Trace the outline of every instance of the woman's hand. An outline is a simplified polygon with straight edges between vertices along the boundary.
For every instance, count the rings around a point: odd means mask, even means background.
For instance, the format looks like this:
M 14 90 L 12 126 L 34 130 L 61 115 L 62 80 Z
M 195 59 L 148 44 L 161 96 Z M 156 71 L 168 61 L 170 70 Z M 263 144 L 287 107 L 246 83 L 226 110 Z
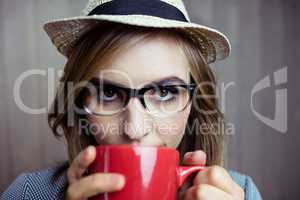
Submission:
M 83 176 L 88 167 L 94 160 L 96 156 L 96 151 L 94 146 L 88 146 L 84 151 L 80 152 L 71 164 L 67 172 L 67 176 L 69 184 L 66 195 L 66 200 L 79 200 L 86 199 L 90 197 L 94 196 L 100 193 L 117 191 L 123 188 L 125 183 L 125 178 L 121 174 L 111 173 L 97 173 L 86 176 Z
M 187 189 L 184 196 L 184 200 L 209 200 L 213 199 L 224 200 L 244 200 L 244 190 L 236 183 L 234 181 L 229 174 L 225 169 L 219 166 L 215 165 L 216 166 L 212 166 L 206 167 L 196 175 L 193 181 L 193 185 Z M 190 153 L 185 154 L 184 159 L 184 163 L 188 165 L 199 164 L 204 165 L 206 161 L 206 154 L 202 151 L 198 150 Z

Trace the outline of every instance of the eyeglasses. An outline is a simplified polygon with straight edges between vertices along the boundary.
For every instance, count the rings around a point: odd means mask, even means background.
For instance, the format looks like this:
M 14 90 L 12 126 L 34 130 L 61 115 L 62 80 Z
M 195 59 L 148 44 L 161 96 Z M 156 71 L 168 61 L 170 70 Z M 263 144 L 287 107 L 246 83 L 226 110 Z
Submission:
M 100 85 L 99 83 L 91 82 L 92 84 L 82 90 L 82 96 L 83 100 L 82 105 L 85 111 L 90 114 L 100 116 L 109 116 L 114 115 L 120 113 L 125 110 L 131 98 L 136 97 L 138 98 L 143 106 L 150 114 L 155 116 L 162 117 L 170 116 L 179 112 L 183 111 L 191 101 L 196 85 L 195 83 L 189 84 L 173 84 L 159 85 L 149 86 L 138 89 L 129 88 L 109 83 L 103 83 Z

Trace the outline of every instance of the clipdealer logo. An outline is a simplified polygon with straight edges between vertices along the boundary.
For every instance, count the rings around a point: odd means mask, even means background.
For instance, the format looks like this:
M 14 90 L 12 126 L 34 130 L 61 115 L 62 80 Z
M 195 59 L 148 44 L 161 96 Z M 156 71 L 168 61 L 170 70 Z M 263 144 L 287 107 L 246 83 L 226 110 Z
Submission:
M 251 91 L 250 102 L 251 106 L 251 110 L 255 116 L 263 123 L 277 131 L 281 133 L 286 133 L 288 129 L 287 124 L 287 72 L 288 68 L 284 67 L 263 78 L 259 82 L 255 84 Z M 48 68 L 48 70 L 44 70 L 32 69 L 24 72 L 19 76 L 15 82 L 14 87 L 14 98 L 15 102 L 21 110 L 27 113 L 34 114 L 39 114 L 46 113 L 50 109 L 51 103 L 55 95 L 55 77 L 62 77 L 62 72 L 60 69 L 57 73 L 53 68 Z M 24 80 L 34 75 L 38 75 L 41 76 L 46 77 L 48 85 L 48 107 L 38 108 L 37 109 L 31 108 L 25 105 L 22 100 L 20 94 L 21 86 Z M 275 114 L 273 118 L 265 116 L 255 109 L 253 98 L 265 91 L 265 90 L 274 90 L 275 96 L 275 104 L 274 108 L 275 110 Z M 226 96 L 225 94 L 229 87 L 236 84 L 232 82 L 222 87 L 222 92 L 221 96 Z M 221 111 L 225 113 L 225 99 L 222 98 Z M 69 118 L 72 119 L 72 116 Z
M 287 67 L 282 68 L 276 71 L 271 75 L 269 75 L 260 80 L 253 88 L 251 92 L 251 109 L 255 116 L 262 122 L 268 126 L 281 133 L 286 133 L 288 129 L 287 124 L 287 71 Z M 275 113 L 274 118 L 269 118 L 263 115 L 257 111 L 254 107 L 253 98 L 257 92 L 267 89 L 274 89 L 275 95 Z M 273 76 L 274 83 L 272 84 L 271 79 L 272 81 L 271 76 Z M 280 87 L 285 85 L 285 88 Z

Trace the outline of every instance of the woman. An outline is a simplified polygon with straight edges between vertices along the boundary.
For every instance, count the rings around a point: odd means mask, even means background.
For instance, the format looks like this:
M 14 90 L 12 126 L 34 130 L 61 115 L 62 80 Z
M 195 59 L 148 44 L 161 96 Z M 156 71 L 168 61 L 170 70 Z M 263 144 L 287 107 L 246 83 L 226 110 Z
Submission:
M 182 161 L 185 165 L 205 164 L 207 167 L 188 180 L 178 193 L 178 199 L 191 200 L 217 199 L 221 200 L 238 199 L 254 200 L 262 198 L 251 178 L 235 171 L 227 170 L 223 167 L 223 150 L 224 130 L 215 124 L 223 123 L 223 116 L 218 109 L 215 89 L 216 81 L 208 64 L 229 56 L 230 44 L 224 35 L 213 29 L 191 23 L 182 1 L 159 1 L 129 0 L 102 1 L 90 0 L 85 10 L 85 16 L 46 23 L 45 29 L 59 51 L 68 58 L 57 94 L 48 117 L 48 122 L 56 137 L 63 137 L 67 140 L 69 161 L 60 165 L 35 172 L 21 174 L 17 178 L 2 195 L 0 199 L 86 199 L 101 193 L 121 190 L 126 182 L 121 174 L 100 173 L 90 175 L 85 172 L 95 158 L 95 146 L 105 144 L 125 144 L 166 146 L 179 149 Z M 140 91 L 136 97 L 131 92 L 130 88 Z

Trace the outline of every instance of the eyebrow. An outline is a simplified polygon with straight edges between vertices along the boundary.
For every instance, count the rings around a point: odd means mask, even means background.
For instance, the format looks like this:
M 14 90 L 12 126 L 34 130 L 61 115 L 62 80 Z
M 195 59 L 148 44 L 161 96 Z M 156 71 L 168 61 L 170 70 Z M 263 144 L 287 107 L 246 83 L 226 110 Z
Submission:
M 150 82 L 142 86 L 145 87 L 156 85 L 164 85 L 169 83 L 173 83 L 175 82 L 181 84 L 187 84 L 184 80 L 176 76 L 167 76 L 169 77 L 160 78 Z M 94 78 L 92 78 L 92 82 L 97 85 L 100 85 L 100 83 L 111 84 L 121 87 L 124 87 L 126 88 L 129 87 L 121 83 L 115 82 L 111 80 L 103 79 L 101 80 L 100 78 L 96 77 Z

